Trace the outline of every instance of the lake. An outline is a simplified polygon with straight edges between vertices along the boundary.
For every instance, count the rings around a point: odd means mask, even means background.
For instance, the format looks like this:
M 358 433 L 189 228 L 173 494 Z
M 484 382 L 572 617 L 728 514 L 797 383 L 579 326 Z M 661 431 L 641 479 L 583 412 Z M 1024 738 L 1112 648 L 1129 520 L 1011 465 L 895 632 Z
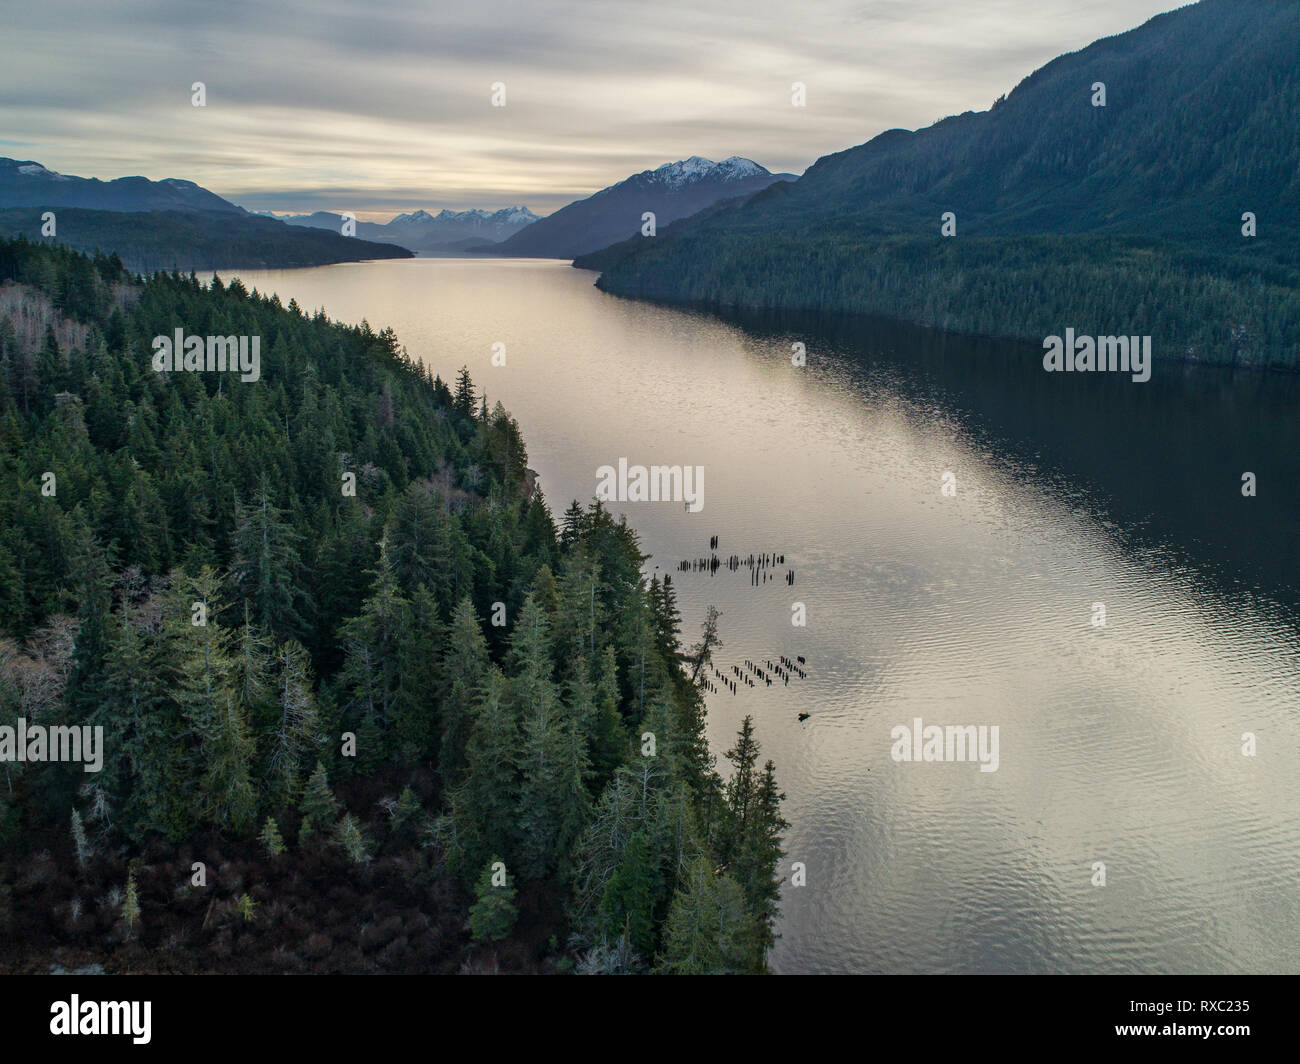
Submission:
M 801 862 L 807 885 L 784 884 L 780 936 L 770 962 L 776 972 L 1292 972 L 1300 969 L 1300 558 L 1295 535 L 1300 513 L 1300 383 L 1291 378 L 1158 364 L 1145 385 L 1114 374 L 1044 374 L 1041 347 L 956 338 L 884 322 L 759 315 L 721 317 L 621 300 L 593 288 L 595 275 L 543 260 L 413 259 L 283 271 L 233 271 L 248 285 L 342 320 L 392 326 L 410 353 L 451 380 L 461 365 L 518 419 L 553 513 L 595 493 L 599 466 L 629 463 L 704 467 L 703 508 L 689 513 L 680 502 L 611 503 L 639 532 L 649 572 L 672 573 L 690 644 L 710 603 L 722 611 L 718 668 L 804 657 L 804 676 L 709 694 L 710 738 L 720 758 L 747 713 L 787 795 L 786 875 Z M 926 724 L 998 726 L 998 770 L 971 761 L 894 761 L 894 728 Z M 679 560 L 707 556 L 714 535 L 719 556 L 785 555 L 756 585 L 749 569 L 676 573 Z M 1257 496 L 1242 496 L 1243 473 L 1255 473 Z M 791 365 L 794 343 L 806 346 L 807 366 Z M 505 366 L 492 365 L 493 344 L 505 344 Z M 1243 755 L 1244 732 L 1255 736 L 1255 756 Z

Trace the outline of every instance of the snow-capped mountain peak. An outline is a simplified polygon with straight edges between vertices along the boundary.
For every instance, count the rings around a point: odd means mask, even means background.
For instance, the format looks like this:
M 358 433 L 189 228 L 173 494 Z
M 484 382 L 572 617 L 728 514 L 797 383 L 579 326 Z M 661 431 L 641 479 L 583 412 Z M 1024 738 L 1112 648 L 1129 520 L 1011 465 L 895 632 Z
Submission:
M 521 205 L 502 209 L 496 213 L 507 223 L 528 223 L 538 220 L 538 216 L 525 206 Z
M 495 243 L 505 239 L 538 220 L 538 216 L 524 206 L 517 205 L 495 210 L 476 208 L 457 210 L 446 208 L 435 211 L 421 209 L 396 215 L 386 224 L 376 226 L 373 238 L 401 243 L 415 250 L 427 250 L 467 241 Z
M 525 206 L 520 205 L 504 208 L 494 211 L 476 208 L 459 211 L 444 208 L 435 215 L 423 209 L 397 215 L 387 224 L 400 225 L 455 222 L 468 224 L 485 223 L 522 225 L 537 220 L 538 216 Z
M 752 160 L 737 156 L 732 156 L 717 164 L 717 170 L 725 174 L 726 179 L 734 180 L 758 176 L 769 173 L 766 169 Z
M 751 160 L 733 156 L 720 163 L 698 156 L 692 156 L 686 159 L 664 165 L 644 173 L 651 181 L 669 188 L 677 188 L 702 180 L 715 180 L 728 181 L 739 180 L 767 174 L 767 170 Z

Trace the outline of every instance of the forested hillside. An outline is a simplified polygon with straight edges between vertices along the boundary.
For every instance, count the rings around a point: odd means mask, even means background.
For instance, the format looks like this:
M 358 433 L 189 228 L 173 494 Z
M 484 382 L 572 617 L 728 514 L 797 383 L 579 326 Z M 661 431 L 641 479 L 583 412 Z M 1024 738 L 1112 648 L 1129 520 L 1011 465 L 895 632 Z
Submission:
M 395 245 L 342 236 L 340 232 L 291 226 L 275 219 L 242 213 L 184 210 L 130 212 L 60 207 L 55 213 L 58 242 L 91 254 L 116 254 L 130 271 L 138 272 L 275 268 L 291 268 L 375 259 L 414 257 L 408 249 Z M 42 237 L 44 207 L 0 209 L 0 238 L 25 236 L 34 241 Z
M 744 203 L 680 221 L 653 238 L 636 239 L 576 261 L 577 266 L 604 270 L 599 287 L 621 295 L 721 305 L 880 313 L 957 331 L 1034 339 L 1062 331 L 1151 334 L 1155 356 L 1300 369 L 1300 168 L 1300 63 L 1300 5 L 1288 0 L 1204 0 L 1047 64 L 985 112 L 961 114 L 914 133 L 893 129 L 858 147 L 820 159 L 798 182 L 773 186 Z M 940 229 L 946 212 L 953 214 L 950 236 Z
M 782 796 L 747 721 L 721 778 L 705 743 L 703 698 L 690 679 L 718 641 L 712 623 L 694 649 L 682 650 L 672 584 L 643 578 L 636 532 L 598 506 L 569 506 L 558 529 L 530 473 L 518 425 L 461 371 L 452 387 L 409 358 L 391 331 L 341 325 L 231 284 L 168 273 L 133 282 L 117 260 L 19 240 L 0 243 L 0 579 L 0 724 L 85 725 L 104 728 L 103 771 L 87 774 L 80 763 L 0 763 L 0 969 L 102 963 L 109 971 L 763 971 L 776 915 Z M 260 336 L 260 380 L 213 372 L 157 372 L 150 363 L 152 337 L 185 333 Z

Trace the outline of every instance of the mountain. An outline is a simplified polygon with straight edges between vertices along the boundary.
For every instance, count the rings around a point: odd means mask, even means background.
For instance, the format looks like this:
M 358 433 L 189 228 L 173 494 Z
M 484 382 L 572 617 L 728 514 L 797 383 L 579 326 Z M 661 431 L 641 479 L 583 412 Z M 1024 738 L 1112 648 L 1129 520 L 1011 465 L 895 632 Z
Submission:
M 137 176 L 104 181 L 56 173 L 36 162 L 0 158 L 0 208 L 31 207 L 51 208 L 70 207 L 125 212 L 194 210 L 243 213 L 242 209 L 191 181 L 173 178 L 154 181 Z
M 422 210 L 409 214 L 402 214 L 391 220 L 386 227 L 405 244 L 418 250 L 434 246 L 443 246 L 470 239 L 496 242 L 505 240 L 538 221 L 538 217 L 526 207 L 516 206 L 492 212 L 474 209 L 458 212 L 445 209 L 434 215 Z
M 479 209 L 461 211 L 441 210 L 436 215 L 424 210 L 401 214 L 384 224 L 356 222 L 356 237 L 395 244 L 425 253 L 456 253 L 502 241 L 538 221 L 538 216 L 525 206 L 514 206 L 493 212 Z M 309 215 L 278 216 L 280 220 L 292 225 L 328 229 L 339 232 L 343 223 L 342 216 L 329 212 L 317 212 Z
M 319 211 L 305 215 L 278 215 L 271 212 L 257 212 L 258 214 L 295 227 L 328 230 L 341 235 L 344 220 L 342 216 L 333 212 Z M 355 237 L 370 241 L 383 242 L 386 234 L 384 225 L 357 220 L 356 224 Z
M 105 181 L 56 173 L 35 162 L 0 158 L 0 237 L 26 236 L 31 241 L 45 241 L 42 214 L 55 211 L 55 240 L 80 251 L 116 253 L 128 269 L 142 274 L 158 270 L 211 270 L 235 268 L 286 268 L 385 258 L 410 257 L 412 253 L 389 239 L 382 244 L 340 235 L 337 227 L 333 233 L 301 231 L 271 217 L 250 213 L 193 182 L 174 178 L 154 181 L 138 176 Z
M 175 271 L 301 267 L 376 259 L 413 257 L 409 250 L 386 243 L 377 243 L 312 229 L 293 228 L 274 219 L 243 213 L 186 210 L 129 212 L 60 208 L 57 212 L 56 241 L 80 251 L 115 253 L 132 273 L 148 274 L 158 270 Z M 0 209 L 0 238 L 24 236 L 32 242 L 49 243 L 42 235 L 42 207 Z
M 795 181 L 795 174 L 773 174 L 753 161 L 734 156 L 718 163 L 696 156 L 636 174 L 587 198 L 571 203 L 492 249 L 495 254 L 528 257 L 572 258 L 607 246 L 641 231 L 643 212 L 653 211 L 658 228 L 725 200 L 749 196 L 779 182 Z
M 1300 368 L 1300 247 L 1294 237 L 1300 218 L 1300 63 L 1300 4 L 1287 0 L 1202 0 L 1050 62 L 985 111 L 951 117 L 920 131 L 890 130 L 859 146 L 821 159 L 798 180 L 674 225 L 651 240 L 630 240 L 574 263 L 605 270 L 597 284 L 606 291 L 658 300 L 732 306 L 878 313 L 958 331 L 1040 340 L 1067 327 L 1094 333 L 1151 334 L 1157 356 Z M 941 237 L 941 215 L 955 214 L 956 237 Z M 1243 235 L 1245 213 L 1256 216 L 1257 236 Z M 1097 82 L 1105 84 L 1105 106 L 1094 106 Z

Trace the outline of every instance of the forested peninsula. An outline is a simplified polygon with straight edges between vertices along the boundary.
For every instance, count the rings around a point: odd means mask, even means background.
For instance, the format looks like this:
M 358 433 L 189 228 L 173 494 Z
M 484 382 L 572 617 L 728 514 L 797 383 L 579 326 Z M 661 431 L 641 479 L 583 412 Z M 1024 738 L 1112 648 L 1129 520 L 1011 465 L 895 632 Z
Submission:
M 338 232 L 287 225 L 275 219 L 231 211 L 173 210 L 125 211 L 62 207 L 57 210 L 56 237 L 61 244 L 92 254 L 116 254 L 130 271 L 146 274 L 163 271 L 293 268 L 374 259 L 411 258 L 414 253 L 396 245 L 342 236 Z M 23 236 L 35 241 L 42 239 L 48 213 L 41 208 L 19 207 L 0 210 L 0 239 Z
M 783 796 L 748 719 L 720 766 L 708 750 L 702 692 L 691 681 L 719 643 L 713 623 L 687 648 L 670 580 L 644 577 L 637 533 L 598 504 L 569 506 L 557 524 L 533 479 L 518 424 L 461 370 L 450 385 L 407 354 L 391 330 L 348 326 L 231 283 L 168 272 L 135 278 L 118 259 L 20 239 L 0 242 L 0 638 L 0 810 L 0 968 L 11 971 L 93 968 L 114 972 L 764 972 L 778 914 Z M 178 330 L 201 336 L 260 338 L 260 376 L 155 370 L 150 341 Z M 102 766 L 15 757 L 13 736 L 60 728 L 102 729 Z

